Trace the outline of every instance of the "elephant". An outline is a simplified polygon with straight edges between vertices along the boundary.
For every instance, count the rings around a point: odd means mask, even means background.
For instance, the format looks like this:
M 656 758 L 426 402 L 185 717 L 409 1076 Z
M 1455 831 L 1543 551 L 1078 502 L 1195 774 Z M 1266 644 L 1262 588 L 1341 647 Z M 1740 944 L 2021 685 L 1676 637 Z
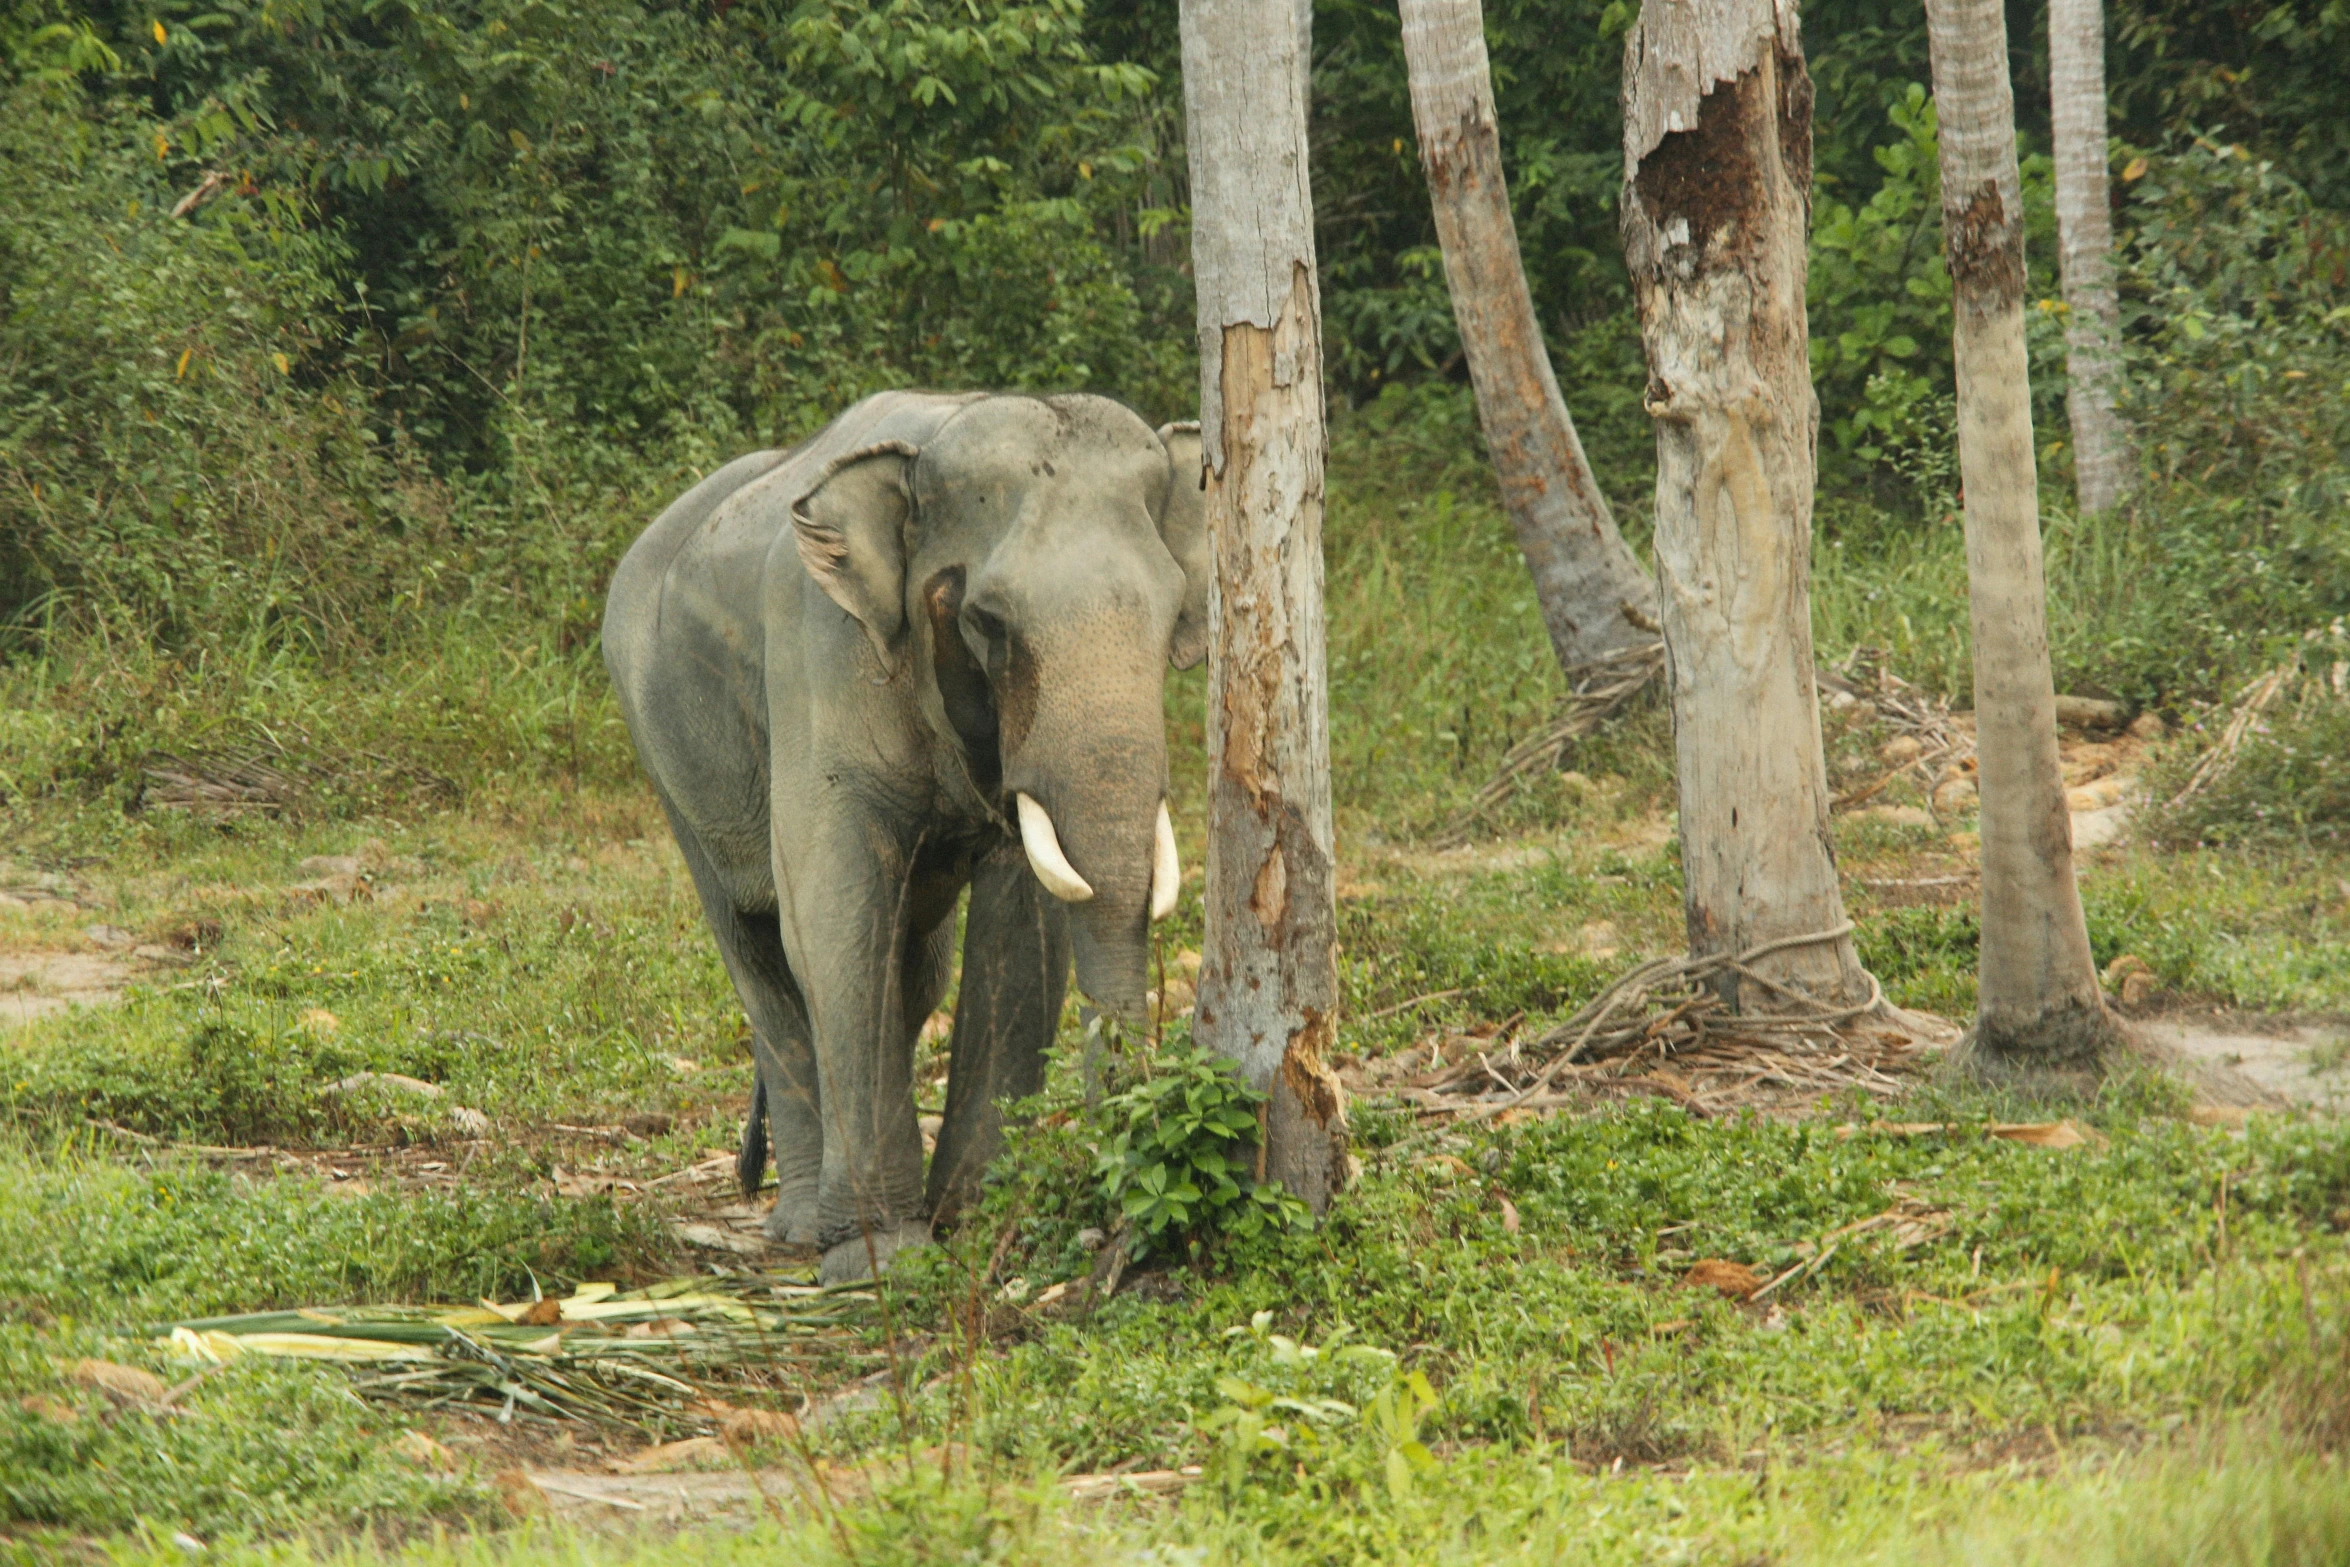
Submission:
M 1146 996 L 1149 924 L 1175 907 L 1181 872 L 1166 805 L 1165 674 L 1205 655 L 1211 569 L 1197 425 L 1151 426 L 1102 396 L 904 392 L 869 396 L 798 447 L 736 458 L 674 501 L 627 551 L 610 585 L 601 642 L 618 703 L 751 1026 L 755 1081 L 737 1171 L 754 1198 L 772 1149 L 779 1191 L 764 1228 L 772 1242 L 821 1248 L 828 1282 L 866 1277 L 972 1199 L 1002 1136 L 1001 1101 L 1039 1092 L 1072 967 L 1084 998 L 1112 1020 L 1139 1023 Z M 944 1115 L 926 1179 L 911 1076 L 918 1032 L 949 986 L 956 902 L 970 889 Z

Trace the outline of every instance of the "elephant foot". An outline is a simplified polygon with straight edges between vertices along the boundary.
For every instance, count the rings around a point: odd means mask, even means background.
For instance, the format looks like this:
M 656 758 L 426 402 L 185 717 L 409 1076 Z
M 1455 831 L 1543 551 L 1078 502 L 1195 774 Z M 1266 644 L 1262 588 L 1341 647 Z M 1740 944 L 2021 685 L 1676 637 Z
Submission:
M 763 1223 L 763 1232 L 771 1245 L 795 1247 L 812 1247 L 818 1244 L 819 1235 L 814 1198 L 811 1194 L 798 1202 L 783 1197 L 776 1201 Z
M 820 1272 L 823 1284 L 854 1283 L 888 1272 L 896 1255 L 931 1244 L 930 1226 L 924 1220 L 912 1219 L 845 1239 L 825 1250 Z

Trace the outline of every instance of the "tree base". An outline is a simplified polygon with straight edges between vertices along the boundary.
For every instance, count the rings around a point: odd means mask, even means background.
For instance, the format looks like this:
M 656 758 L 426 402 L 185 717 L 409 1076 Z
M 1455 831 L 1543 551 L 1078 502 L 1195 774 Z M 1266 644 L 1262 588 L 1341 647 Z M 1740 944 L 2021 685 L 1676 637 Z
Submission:
M 2008 1088 L 2063 1090 L 2094 1089 L 2113 1067 L 2134 1054 L 2131 1038 L 2099 1000 L 2052 1009 L 2032 1017 L 2008 1016 L 1979 1017 L 1950 1054 L 1951 1068 L 1966 1076 Z

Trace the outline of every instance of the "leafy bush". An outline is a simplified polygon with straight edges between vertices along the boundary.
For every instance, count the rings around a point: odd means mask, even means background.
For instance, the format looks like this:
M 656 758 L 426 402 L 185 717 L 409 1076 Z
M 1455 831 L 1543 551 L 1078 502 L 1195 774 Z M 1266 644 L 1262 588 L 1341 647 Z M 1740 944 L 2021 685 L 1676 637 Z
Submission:
M 1188 1239 L 1195 1251 L 1203 1239 L 1216 1233 L 1247 1240 L 1271 1229 L 1305 1227 L 1309 1219 L 1303 1203 L 1276 1183 L 1255 1180 L 1250 1173 L 1263 1094 L 1244 1083 L 1229 1060 L 1186 1045 L 1144 1062 L 1140 1078 L 1102 1103 L 1096 1119 L 1102 1138 L 1093 1169 L 1111 1211 L 1130 1230 L 1133 1255 L 1169 1251 Z
M 334 273 L 348 257 L 296 193 L 270 187 L 226 191 L 180 219 L 155 146 L 177 130 L 208 150 L 234 141 L 239 122 L 223 110 L 167 130 L 121 109 L 84 112 L 74 88 L 32 83 L 0 98 L 0 304 L 0 555 L 0 623 L 27 613 L 72 627 L 104 616 L 128 634 L 174 641 L 326 640 L 398 592 L 379 540 L 429 545 L 433 521 L 409 507 L 362 419 L 365 399 L 344 374 L 333 332 Z
M 2350 541 L 2337 520 L 2350 495 L 2350 322 L 2350 218 L 2318 209 L 2292 180 L 2242 147 L 2195 137 L 2173 155 L 2148 158 L 2134 191 L 2125 292 L 2136 319 L 2132 338 L 2133 414 L 2150 464 L 2169 489 L 2164 510 L 2197 546 L 2180 579 L 2273 643 L 2350 609 Z
M 1889 101 L 1884 116 L 1896 135 L 1872 150 L 1883 180 L 1857 205 L 1827 194 L 1818 200 L 1811 240 L 1808 284 L 1813 378 L 1822 404 L 1824 483 L 1865 489 L 1884 502 L 1938 521 L 1957 501 L 1951 295 L 1941 232 L 1937 111 L 1925 85 L 1910 81 Z M 2044 297 L 2030 333 L 2035 423 L 2044 432 L 2060 427 L 2065 362 L 2050 299 L 2055 291 L 2053 165 L 2043 153 L 2021 160 L 2029 291 Z

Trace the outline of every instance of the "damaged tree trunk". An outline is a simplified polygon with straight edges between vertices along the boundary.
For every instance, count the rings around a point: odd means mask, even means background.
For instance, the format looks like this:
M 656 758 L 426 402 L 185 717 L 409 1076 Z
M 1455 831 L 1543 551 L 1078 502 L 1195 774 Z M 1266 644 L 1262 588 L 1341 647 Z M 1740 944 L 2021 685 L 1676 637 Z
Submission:
M 2116 409 L 2122 376 L 2121 340 L 2114 274 L 2112 225 L 2108 191 L 2108 138 L 2104 24 L 2101 0 L 2049 0 L 2053 152 L 2061 279 L 2066 308 L 2067 413 L 2073 441 L 2077 504 L 2083 516 L 2108 510 L 2133 488 L 2134 464 L 2127 431 Z
M 1196 1036 L 1269 1094 L 1261 1169 L 1320 1212 L 1346 1174 L 1345 1123 L 1338 1084 L 1327 1066 L 1338 1000 L 1322 570 L 1325 438 L 1318 294 L 1307 156 L 1309 10 L 1303 0 L 1182 0 L 1181 23 L 1201 358 L 1204 477 L 1217 572 L 1209 619 L 1208 742 L 1210 770 L 1205 949 L 1195 1017 Z
M 1819 1004 L 1860 1004 L 1874 993 L 1849 936 L 1828 830 L 1829 799 L 1818 718 L 1808 585 L 1817 411 L 1809 374 L 1805 285 L 1811 166 L 1811 92 L 1791 0 L 1648 0 L 1627 42 L 1624 89 L 1626 177 L 1622 201 L 1625 246 L 1651 372 L 1645 400 L 1658 434 L 1655 550 L 1674 719 L 1686 915 L 1692 954 L 1701 958 L 1787 942 L 1749 967 L 1766 983 L 1746 987 L 1734 970 L 1720 982 L 1726 1002 L 1755 1011 L 1785 1011 L 1788 991 Z
M 2093 1066 L 2117 1034 L 2098 986 L 2072 863 L 2070 823 L 2059 759 L 2039 520 L 2025 337 L 2023 223 L 2003 0 L 1927 0 L 1931 61 L 1939 120 L 1944 243 L 1954 294 L 1957 415 L 1974 649 L 1983 898 L 1977 1019 L 1970 1050 L 1980 1066 L 2076 1069 Z
M 1543 342 L 1523 269 L 1502 164 L 1479 0 L 1401 0 L 1402 36 L 1421 162 L 1429 185 L 1451 298 L 1489 452 L 1557 659 L 1569 672 L 1632 647 L 1654 644 L 1658 632 L 1655 585 L 1624 543 L 1568 413 Z

